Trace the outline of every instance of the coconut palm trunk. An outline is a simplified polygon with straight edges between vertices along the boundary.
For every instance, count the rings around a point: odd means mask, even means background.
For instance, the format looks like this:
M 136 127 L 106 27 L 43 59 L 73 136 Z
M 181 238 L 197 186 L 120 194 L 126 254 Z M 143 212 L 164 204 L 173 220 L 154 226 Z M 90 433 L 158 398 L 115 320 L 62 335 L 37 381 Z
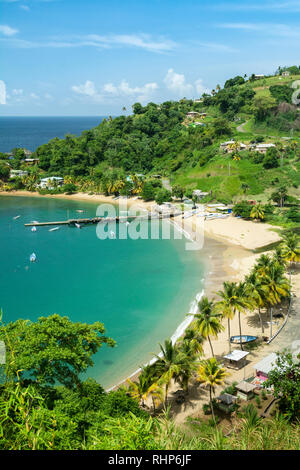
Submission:
M 239 324 L 240 338 L 240 345 L 242 351 L 243 349 L 242 343 L 242 339 L 241 324 L 241 320 L 240 311 L 238 316 L 239 320 Z
M 215 357 L 211 341 L 209 334 L 207 337 L 209 342 L 212 354 L 213 357 Z

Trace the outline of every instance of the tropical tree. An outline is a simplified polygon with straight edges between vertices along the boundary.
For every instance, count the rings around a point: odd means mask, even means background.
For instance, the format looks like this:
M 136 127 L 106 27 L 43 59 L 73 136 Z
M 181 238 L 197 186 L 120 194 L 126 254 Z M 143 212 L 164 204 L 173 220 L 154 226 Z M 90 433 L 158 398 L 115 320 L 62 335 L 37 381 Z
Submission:
M 197 374 L 197 381 L 209 387 L 209 398 L 213 419 L 215 420 L 213 407 L 212 400 L 212 396 L 215 392 L 216 386 L 224 384 L 225 377 L 229 375 L 226 371 L 217 361 L 214 357 L 202 362 L 198 369 Z
M 241 313 L 245 313 L 247 309 L 253 310 L 254 306 L 254 302 L 251 296 L 250 292 L 249 287 L 246 282 L 241 282 L 237 285 L 235 294 L 237 298 L 236 302 L 241 307 L 237 310 L 238 312 L 239 327 L 240 337 L 240 346 L 243 351 L 242 340 L 241 319 Z
M 281 246 L 282 249 L 281 254 L 282 258 L 286 261 L 292 263 L 296 263 L 300 262 L 300 243 L 299 236 L 293 233 L 288 233 L 287 235 L 283 237 L 283 243 Z
M 203 337 L 208 339 L 213 357 L 214 357 L 214 353 L 211 341 L 211 336 L 217 337 L 220 332 L 224 330 L 224 326 L 220 323 L 220 313 L 215 311 L 215 306 L 213 301 L 209 301 L 207 297 L 203 297 L 198 304 L 199 311 L 200 312 L 194 315 L 195 325 L 199 332 Z
M 259 317 L 262 331 L 264 334 L 264 327 L 261 314 L 261 308 L 266 307 L 268 303 L 267 300 L 267 294 L 265 290 L 260 277 L 257 272 L 253 271 L 246 277 L 245 281 L 249 287 L 249 291 L 252 298 L 258 310 Z
M 228 323 L 228 333 L 229 351 L 231 351 L 231 344 L 230 339 L 231 335 L 230 330 L 230 322 L 238 311 L 243 311 L 244 307 L 244 301 L 239 297 L 238 292 L 238 285 L 234 282 L 223 282 L 223 291 L 218 291 L 217 293 L 221 298 L 222 300 L 216 303 L 216 309 L 222 313 L 222 317 L 227 319 Z
M 259 204 L 255 205 L 254 205 L 251 211 L 250 216 L 252 218 L 256 220 L 263 220 L 265 215 L 264 212 L 263 206 Z
M 151 366 L 147 366 L 142 368 L 142 372 L 138 377 L 138 381 L 132 381 L 131 379 L 127 379 L 129 394 L 135 399 L 144 407 L 145 406 L 145 402 L 151 395 L 153 403 L 153 408 L 155 411 L 155 406 L 158 402 L 163 400 L 163 392 L 161 387 L 157 383 L 153 374 Z

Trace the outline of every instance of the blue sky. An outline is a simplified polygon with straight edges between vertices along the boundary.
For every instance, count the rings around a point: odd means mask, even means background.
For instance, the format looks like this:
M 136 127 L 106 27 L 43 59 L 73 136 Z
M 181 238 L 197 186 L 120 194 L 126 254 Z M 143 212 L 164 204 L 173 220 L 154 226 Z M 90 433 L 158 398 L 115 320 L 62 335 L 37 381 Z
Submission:
M 129 113 L 134 102 L 160 102 L 170 99 L 195 98 L 219 84 L 223 85 L 226 79 L 238 74 L 273 73 L 279 65 L 292 65 L 300 63 L 299 51 L 300 29 L 300 1 L 276 0 L 261 1 L 187 0 L 0 0 L 0 115 L 120 115 L 124 105 Z

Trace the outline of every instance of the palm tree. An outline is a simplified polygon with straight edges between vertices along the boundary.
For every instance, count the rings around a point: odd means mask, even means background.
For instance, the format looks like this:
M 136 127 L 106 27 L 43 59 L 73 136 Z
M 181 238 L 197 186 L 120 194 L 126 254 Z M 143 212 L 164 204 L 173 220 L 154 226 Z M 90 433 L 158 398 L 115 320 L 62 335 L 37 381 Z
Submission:
M 214 353 L 211 342 L 210 336 L 217 337 L 218 333 L 224 330 L 224 328 L 220 321 L 220 314 L 215 311 L 214 301 L 209 301 L 207 297 L 203 297 L 198 304 L 199 311 L 200 312 L 194 315 L 196 328 L 203 337 L 208 339 L 212 353 L 213 358 L 214 357 Z
M 171 381 L 174 375 L 177 376 L 181 373 L 181 366 L 179 353 L 177 347 L 173 345 L 171 340 L 167 339 L 164 343 L 164 347 L 160 344 L 161 355 L 156 355 L 158 360 L 155 364 L 156 371 L 160 378 L 158 382 L 160 385 L 165 383 L 165 404 L 167 404 L 168 390 Z
M 255 219 L 256 220 L 263 220 L 264 218 L 264 213 L 263 206 L 259 204 L 255 205 L 254 205 L 251 211 L 250 216 L 250 217 Z
M 254 302 L 252 298 L 251 300 L 251 296 L 249 291 L 249 287 L 246 282 L 241 282 L 237 285 L 236 290 L 236 294 L 237 298 L 236 300 L 237 304 L 241 307 L 237 310 L 238 312 L 239 327 L 240 337 L 240 344 L 241 350 L 243 350 L 242 341 L 241 320 L 241 312 L 245 313 L 246 309 L 253 309 L 254 305 Z
M 234 317 L 237 311 L 242 311 L 244 308 L 244 304 L 242 299 L 238 295 L 237 287 L 238 289 L 237 283 L 231 282 L 223 282 L 223 291 L 218 291 L 217 293 L 222 299 L 221 301 L 217 302 L 216 307 L 217 310 L 222 312 L 223 318 L 227 318 L 228 322 L 228 333 L 229 351 L 231 351 L 231 347 L 230 336 L 231 338 L 230 329 L 230 322 Z
M 256 306 L 258 310 L 262 332 L 263 334 L 264 332 L 264 328 L 262 319 L 261 314 L 261 308 L 265 307 L 267 304 L 267 298 L 266 293 L 261 280 L 257 272 L 253 271 L 246 277 L 246 282 L 249 287 L 249 290 Z
M 204 339 L 202 335 L 194 328 L 188 328 L 185 332 L 182 342 L 180 344 L 180 348 L 187 354 L 185 355 L 192 356 L 203 355 L 203 343 Z
M 288 233 L 287 235 L 283 237 L 282 252 L 282 258 L 288 262 L 293 263 L 295 263 L 300 262 L 300 242 L 299 238 L 296 234 L 292 233 Z
M 266 275 L 268 272 L 270 267 L 272 266 L 273 262 L 270 256 L 264 254 L 259 257 L 255 266 L 254 269 L 260 276 L 266 276 Z
M 148 397 L 149 394 L 157 387 L 157 383 L 151 383 L 151 381 L 150 377 L 145 374 L 141 373 L 138 377 L 138 381 L 131 381 L 131 379 L 127 379 L 127 382 L 129 386 L 128 388 L 130 395 L 140 403 L 140 401 L 142 406 L 145 406 L 145 401 Z
M 209 386 L 209 391 L 210 403 L 213 419 L 215 420 L 213 407 L 212 400 L 212 394 L 214 394 L 217 385 L 222 385 L 226 376 L 229 375 L 223 367 L 217 362 L 215 358 L 211 358 L 202 362 L 198 369 L 198 374 L 197 381 L 204 384 L 205 386 Z
M 273 305 L 277 304 L 281 302 L 282 297 L 288 297 L 290 294 L 290 285 L 288 279 L 283 275 L 284 271 L 284 267 L 278 263 L 273 263 L 268 270 L 268 271 L 264 277 L 262 277 L 262 284 L 267 292 L 270 304 Z

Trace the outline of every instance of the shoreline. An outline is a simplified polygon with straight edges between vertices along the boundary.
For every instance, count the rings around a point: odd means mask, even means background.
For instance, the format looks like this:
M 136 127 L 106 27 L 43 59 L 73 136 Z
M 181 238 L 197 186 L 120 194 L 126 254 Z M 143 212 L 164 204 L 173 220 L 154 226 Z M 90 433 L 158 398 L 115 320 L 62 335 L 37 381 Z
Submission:
M 260 224 L 250 221 L 245 221 L 231 216 L 226 219 L 217 219 L 206 221 L 200 226 L 204 233 L 204 245 L 201 251 L 202 258 L 205 264 L 205 278 L 204 287 L 190 303 L 189 311 L 191 315 L 180 323 L 171 337 L 173 344 L 180 338 L 193 320 L 193 315 L 197 310 L 197 303 L 203 295 L 211 299 L 217 300 L 217 291 L 222 289 L 224 281 L 239 282 L 248 274 L 260 254 L 253 252 L 259 248 L 267 247 L 272 243 L 279 241 L 281 237 L 271 229 L 277 228 L 266 224 Z M 0 192 L 0 196 L 37 197 L 80 201 L 97 203 L 98 202 L 116 204 L 126 199 L 114 200 L 113 196 L 93 195 L 78 193 L 71 195 L 60 194 L 56 195 L 42 195 L 25 191 L 16 191 L 12 192 Z M 181 215 L 172 219 L 172 224 L 184 233 L 185 238 L 192 240 L 197 222 L 196 216 L 183 220 Z M 222 356 L 228 349 L 228 338 L 226 329 L 219 335 L 217 340 L 211 339 L 216 356 Z M 242 316 L 242 330 L 248 329 L 247 334 L 253 334 L 260 337 L 260 327 L 258 323 L 252 328 L 247 323 L 247 317 L 254 316 L 251 312 Z M 131 374 L 106 390 L 111 391 L 127 384 L 127 379 L 136 380 L 142 370 L 138 368 Z M 129 207 L 135 204 L 141 208 L 149 210 L 154 201 L 146 202 L 139 199 L 130 199 L 126 200 Z M 239 334 L 237 326 L 237 317 L 232 323 L 232 335 Z M 204 344 L 204 357 L 209 357 L 210 352 L 207 340 Z M 182 228 L 176 223 L 181 221 L 185 223 Z M 157 359 L 153 358 L 144 365 L 152 363 Z M 170 391 L 177 388 L 173 384 Z M 195 255 L 199 254 L 199 250 Z

